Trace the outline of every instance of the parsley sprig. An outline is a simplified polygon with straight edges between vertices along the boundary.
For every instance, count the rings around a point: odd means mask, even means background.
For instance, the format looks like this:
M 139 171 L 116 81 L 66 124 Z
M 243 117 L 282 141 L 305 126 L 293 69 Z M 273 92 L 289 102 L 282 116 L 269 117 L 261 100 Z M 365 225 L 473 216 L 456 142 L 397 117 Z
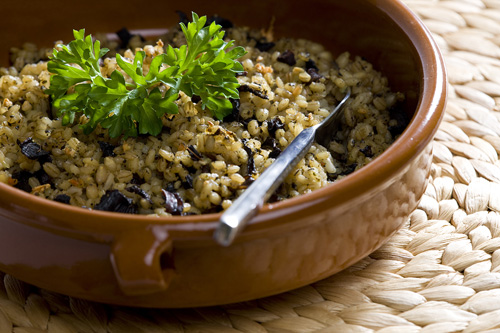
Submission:
M 243 47 L 233 47 L 234 41 L 225 42 L 222 27 L 214 22 L 205 27 L 207 16 L 198 17 L 193 11 L 193 21 L 186 26 L 180 22 L 187 44 L 175 49 L 169 45 L 165 53 L 155 56 L 152 60 L 147 74 L 143 73 L 144 60 L 146 56 L 144 51 L 137 52 L 131 63 L 117 53 L 116 60 L 118 65 L 134 82 L 129 82 L 119 70 L 113 71 L 109 78 L 101 74 L 99 61 L 109 50 L 101 47 L 98 40 L 93 42 L 91 35 L 85 36 L 85 29 L 73 31 L 75 40 L 66 45 L 59 45 L 54 49 L 47 68 L 52 74 L 50 81 L 50 88 L 45 92 L 52 96 L 54 106 L 64 125 L 73 124 L 76 113 L 83 112 L 89 121 L 83 125 L 84 134 L 89 134 L 99 125 L 108 129 L 110 137 L 117 137 L 123 134 L 125 137 L 143 134 L 157 135 L 162 131 L 162 115 L 178 113 L 177 101 L 180 90 L 190 97 L 194 95 L 201 97 L 203 109 L 208 108 L 214 116 L 221 120 L 232 111 L 232 105 L 228 98 L 239 98 L 238 89 L 239 85 L 235 74 L 244 71 L 241 63 L 236 60 L 247 53 Z M 158 87 L 163 84 L 169 88 L 164 92 Z

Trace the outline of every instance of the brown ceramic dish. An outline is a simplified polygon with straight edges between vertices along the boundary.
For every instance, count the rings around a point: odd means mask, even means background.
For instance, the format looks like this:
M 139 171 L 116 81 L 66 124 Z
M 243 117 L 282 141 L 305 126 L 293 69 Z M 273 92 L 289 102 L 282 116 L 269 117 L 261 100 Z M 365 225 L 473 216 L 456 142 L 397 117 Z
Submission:
M 71 28 L 85 27 L 88 32 L 115 31 L 126 25 L 130 29 L 168 27 L 176 22 L 175 9 L 231 18 L 236 24 L 263 27 L 275 16 L 277 35 L 308 38 L 324 43 L 334 54 L 346 50 L 365 57 L 387 76 L 393 89 L 404 92 L 407 97 L 406 110 L 413 119 L 399 139 L 385 152 L 369 165 L 330 186 L 296 198 L 266 206 L 231 247 L 223 248 L 211 239 L 220 214 L 162 219 L 85 210 L 38 198 L 0 183 L 0 270 L 40 287 L 78 297 L 115 304 L 154 307 L 182 307 L 212 305 L 246 300 L 282 292 L 311 283 L 340 271 L 373 251 L 397 230 L 416 206 L 426 187 L 431 161 L 431 141 L 444 112 L 446 93 L 445 72 L 442 59 L 429 33 L 418 19 L 400 2 L 393 0 L 310 0 L 305 4 L 301 1 L 201 1 L 187 0 L 173 5 L 168 1 L 150 1 L 138 16 L 139 1 L 133 1 L 116 7 L 115 3 L 89 0 L 77 9 L 62 2 L 48 0 L 29 3 L 10 1 L 2 4 L 3 19 L 0 34 L 0 64 L 7 65 L 8 47 L 30 41 L 49 46 L 57 39 L 71 40 Z

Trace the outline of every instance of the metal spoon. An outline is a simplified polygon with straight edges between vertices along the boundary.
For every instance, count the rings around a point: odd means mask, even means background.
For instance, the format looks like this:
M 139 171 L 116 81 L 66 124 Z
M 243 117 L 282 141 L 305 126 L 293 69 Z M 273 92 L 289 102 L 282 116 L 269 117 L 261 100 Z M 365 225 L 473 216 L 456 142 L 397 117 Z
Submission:
M 221 245 L 225 246 L 229 246 L 246 225 L 251 218 L 255 216 L 264 204 L 309 150 L 314 140 L 325 147 L 331 140 L 333 131 L 338 123 L 340 110 L 350 96 L 350 88 L 348 88 L 345 96 L 335 108 L 321 123 L 303 130 L 287 147 L 279 156 L 243 193 L 223 214 L 219 220 L 219 224 L 213 235 L 215 240 Z

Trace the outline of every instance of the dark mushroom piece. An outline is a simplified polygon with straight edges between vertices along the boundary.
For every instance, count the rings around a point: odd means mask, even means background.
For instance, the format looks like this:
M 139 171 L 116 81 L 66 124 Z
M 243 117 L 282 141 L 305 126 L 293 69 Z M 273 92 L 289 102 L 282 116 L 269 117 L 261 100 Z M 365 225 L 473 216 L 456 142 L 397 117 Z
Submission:
M 167 212 L 173 215 L 181 215 L 184 206 L 183 205 L 183 201 L 179 194 L 177 192 L 173 192 L 166 190 L 162 189 L 162 192 L 165 199 L 165 207 Z
M 96 210 L 115 212 L 125 213 L 132 214 L 137 214 L 138 210 L 137 206 L 133 202 L 133 200 L 127 197 L 122 193 L 118 190 L 108 190 L 97 205 L 93 208 Z

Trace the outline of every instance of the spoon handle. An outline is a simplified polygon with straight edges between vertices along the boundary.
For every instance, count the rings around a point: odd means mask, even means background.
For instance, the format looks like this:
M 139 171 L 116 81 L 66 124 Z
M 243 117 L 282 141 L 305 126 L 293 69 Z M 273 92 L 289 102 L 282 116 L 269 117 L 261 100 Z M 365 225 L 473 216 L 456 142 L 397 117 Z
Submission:
M 229 246 L 232 242 L 237 234 L 242 230 L 251 218 L 255 216 L 263 205 L 280 185 L 291 171 L 306 154 L 313 143 L 317 126 L 313 126 L 302 131 L 279 156 L 243 193 L 223 214 L 219 220 L 219 224 L 214 234 L 215 241 L 224 246 Z

